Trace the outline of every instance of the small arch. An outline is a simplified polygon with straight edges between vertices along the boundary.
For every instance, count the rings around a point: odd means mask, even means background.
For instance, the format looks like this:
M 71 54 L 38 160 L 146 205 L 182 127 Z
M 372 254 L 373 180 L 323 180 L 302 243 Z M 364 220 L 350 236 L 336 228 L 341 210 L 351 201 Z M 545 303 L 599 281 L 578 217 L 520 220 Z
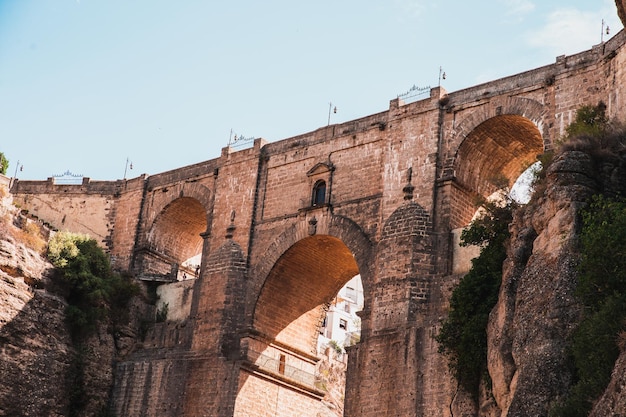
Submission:
M 325 205 L 326 201 L 326 182 L 323 180 L 319 180 L 315 182 L 312 191 L 312 200 L 311 204 L 313 207 Z
M 184 280 L 198 275 L 204 241 L 202 235 L 208 229 L 206 210 L 200 201 L 192 197 L 179 197 L 168 204 L 157 215 L 147 231 L 145 245 L 138 249 L 136 265 L 137 271 L 144 279 Z

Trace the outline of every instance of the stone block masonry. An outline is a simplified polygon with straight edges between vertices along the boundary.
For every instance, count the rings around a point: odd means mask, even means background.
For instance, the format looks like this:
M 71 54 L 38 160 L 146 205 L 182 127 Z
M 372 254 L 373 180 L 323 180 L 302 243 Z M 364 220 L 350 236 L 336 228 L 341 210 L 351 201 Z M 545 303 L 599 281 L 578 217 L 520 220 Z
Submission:
M 498 181 L 512 183 L 544 150 L 552 148 L 581 105 L 606 104 L 609 117 L 626 118 L 626 109 L 616 105 L 624 100 L 626 81 L 625 34 L 621 32 L 609 41 L 577 55 L 559 57 L 554 64 L 452 93 L 436 87 L 426 99 L 407 104 L 394 98 L 386 111 L 272 143 L 257 138 L 251 148 L 237 151 L 226 147 L 218 158 L 152 176 L 109 182 L 88 181 L 73 186 L 33 181 L 16 181 L 11 190 L 17 203 L 56 228 L 93 234 L 111 255 L 116 268 L 163 287 L 197 263 L 201 266 L 185 296 L 188 301 L 172 300 L 177 310 L 146 345 L 118 363 L 113 396 L 115 412 L 127 416 L 314 416 L 323 396 L 319 388 L 291 370 L 306 372 L 319 360 L 314 349 L 321 315 L 340 287 L 358 273 L 362 277 L 365 301 L 360 342 L 348 350 L 345 415 L 353 417 L 388 416 L 448 416 L 455 387 L 432 339 L 445 312 L 450 287 L 457 282 L 467 259 L 456 263 L 455 233 L 471 221 L 479 197 L 489 197 Z M 173 290 L 162 294 L 183 294 Z

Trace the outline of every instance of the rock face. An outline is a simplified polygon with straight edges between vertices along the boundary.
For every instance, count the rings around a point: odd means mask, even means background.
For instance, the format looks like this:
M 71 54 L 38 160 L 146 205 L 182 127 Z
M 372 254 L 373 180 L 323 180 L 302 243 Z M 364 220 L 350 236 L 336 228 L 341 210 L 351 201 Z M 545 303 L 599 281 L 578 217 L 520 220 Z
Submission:
M 624 26 L 626 27 L 626 0 L 615 0 L 616 5 L 618 14 Z
M 52 267 L 36 251 L 25 246 L 21 240 L 20 229 L 14 226 L 18 215 L 15 209 L 10 209 L 10 200 L 5 198 L 0 206 L 2 217 L 0 221 L 0 311 L 0 378 L 3 382 L 0 391 L 0 415 L 11 416 L 67 416 L 68 400 L 66 378 L 72 356 L 71 341 L 64 322 L 64 300 L 45 289 L 49 281 L 49 273 Z
M 576 242 L 580 226 L 580 212 L 592 194 L 608 190 L 616 191 L 625 184 L 618 179 L 623 177 L 623 161 L 619 160 L 600 166 L 589 153 L 571 149 L 559 155 L 547 171 L 547 187 L 524 210 L 518 213 L 511 226 L 512 238 L 504 268 L 503 279 L 498 302 L 491 314 L 488 331 L 488 365 L 493 384 L 493 394 L 502 417 L 547 416 L 550 405 L 566 392 L 573 379 L 566 365 L 566 341 L 579 320 L 580 309 L 573 295 L 576 283 L 576 266 L 578 258 Z M 624 407 L 624 399 L 618 394 L 624 383 L 624 359 L 620 359 L 616 368 L 614 381 L 601 402 L 603 408 L 594 415 L 618 415 L 616 407 Z
M 0 200 L 0 379 L 0 416 L 43 416 L 56 417 L 77 415 L 86 416 L 97 416 L 106 408 L 111 385 L 113 381 L 113 360 L 117 352 L 113 338 L 104 328 L 84 342 L 79 350 L 73 342 L 65 322 L 66 302 L 52 279 L 53 266 L 38 252 L 45 247 L 45 235 L 41 236 L 37 222 L 21 214 L 12 205 L 5 188 L 0 186 L 0 191 L 5 197 Z M 81 404 L 78 411 L 76 406 L 77 402 Z

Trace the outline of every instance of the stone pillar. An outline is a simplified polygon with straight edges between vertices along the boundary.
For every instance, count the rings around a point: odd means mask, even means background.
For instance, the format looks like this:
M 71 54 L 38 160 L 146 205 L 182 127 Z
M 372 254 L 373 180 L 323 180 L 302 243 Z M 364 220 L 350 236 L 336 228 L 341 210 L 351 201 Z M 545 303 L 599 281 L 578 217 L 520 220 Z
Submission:
M 244 312 L 239 303 L 244 299 L 246 268 L 244 256 L 240 246 L 233 240 L 230 232 L 226 242 L 209 256 L 203 264 L 201 275 L 194 290 L 194 314 L 192 318 L 194 328 L 191 346 L 191 361 L 185 396 L 185 416 L 233 417 L 234 405 L 238 387 L 240 350 L 240 331 L 244 321 Z
M 425 391 L 424 370 L 426 360 L 424 347 L 429 338 L 430 324 L 427 309 L 433 272 L 433 262 L 431 228 L 428 214 L 423 208 L 408 200 L 389 217 L 384 226 L 376 257 L 376 271 L 370 310 L 363 313 L 368 329 L 360 344 L 349 350 L 349 362 L 345 412 L 347 417 L 391 416 L 415 417 L 424 415 L 422 399 Z

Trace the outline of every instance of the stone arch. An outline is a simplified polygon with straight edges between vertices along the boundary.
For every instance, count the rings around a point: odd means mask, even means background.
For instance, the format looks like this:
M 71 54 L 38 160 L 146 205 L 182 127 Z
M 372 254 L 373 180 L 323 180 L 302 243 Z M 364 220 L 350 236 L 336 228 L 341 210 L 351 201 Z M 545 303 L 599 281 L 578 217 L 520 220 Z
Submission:
M 154 217 L 148 222 L 144 236 L 144 244 L 138 251 L 138 264 L 139 274 L 144 277 L 153 277 L 157 279 L 178 280 L 197 276 L 204 242 L 202 235 L 208 231 L 210 224 L 211 193 L 208 188 L 199 184 L 185 184 L 167 191 L 167 196 L 153 208 Z
M 176 260 L 185 260 L 201 252 L 203 241 L 201 235 L 207 228 L 206 219 L 204 208 L 196 199 L 189 197 L 180 197 L 166 206 L 154 220 L 148 233 L 149 248 Z
M 315 415 L 326 407 L 323 403 L 324 393 L 317 384 L 316 369 L 318 361 L 317 342 L 329 304 L 345 284 L 357 274 L 368 275 L 372 244 L 357 224 L 347 218 L 333 215 L 326 209 L 315 209 L 300 217 L 298 222 L 285 229 L 263 253 L 263 261 L 253 269 L 252 279 L 256 281 L 251 292 L 253 297 L 250 327 L 240 342 L 245 355 L 235 408 L 238 413 L 245 414 L 250 400 L 257 397 L 258 389 L 276 391 L 280 401 L 296 402 L 308 410 L 306 415 Z M 275 406 L 268 404 L 268 410 Z
M 541 133 L 545 142 L 544 147 L 549 147 L 549 139 L 548 128 L 546 120 L 550 113 L 548 107 L 533 99 L 516 97 L 506 97 L 506 98 L 496 99 L 485 105 L 479 107 L 463 118 L 454 128 L 454 137 L 453 142 L 457 144 L 457 148 L 466 137 L 477 127 L 484 122 L 494 117 L 502 115 L 515 115 L 523 117 L 531 121 Z
M 313 235 L 298 241 L 280 257 L 268 275 L 260 292 L 253 314 L 253 328 L 274 343 L 284 345 L 296 351 L 314 355 L 320 323 L 325 312 L 325 305 L 330 303 L 342 286 L 359 272 L 354 256 L 345 244 L 338 238 L 328 235 Z
M 315 218 L 315 234 L 327 234 L 341 240 L 353 255 L 363 280 L 364 289 L 367 293 L 368 278 L 371 274 L 371 263 L 374 244 L 359 225 L 347 217 L 335 215 L 323 215 L 317 220 L 314 210 L 307 218 L 291 225 L 279 234 L 268 247 L 262 250 L 263 255 L 259 262 L 251 268 L 251 276 L 255 280 L 250 296 L 257 299 L 261 289 L 271 270 L 283 254 L 299 241 L 311 235 L 311 229 L 312 219 Z
M 473 112 L 457 126 L 455 138 L 456 149 L 452 159 L 450 168 L 455 185 L 451 191 L 452 209 L 452 228 L 465 226 L 475 211 L 476 196 L 488 197 L 502 185 L 512 186 L 514 182 L 524 170 L 537 160 L 537 156 L 550 146 L 545 120 L 548 108 L 533 100 L 518 98 L 508 98 L 504 100 L 496 101 Z
M 211 225 L 211 220 L 210 216 L 212 211 L 213 204 L 212 197 L 212 191 L 204 185 L 196 183 L 183 183 L 181 184 L 177 184 L 171 187 L 163 187 L 158 190 L 159 193 L 164 193 L 165 197 L 160 199 L 155 205 L 151 207 L 149 217 L 145 220 L 148 225 L 147 229 L 149 230 L 156 217 L 170 204 L 175 200 L 182 197 L 188 197 L 197 200 L 205 209 L 207 225 Z M 156 191 L 150 190 L 153 192 L 158 192 Z

